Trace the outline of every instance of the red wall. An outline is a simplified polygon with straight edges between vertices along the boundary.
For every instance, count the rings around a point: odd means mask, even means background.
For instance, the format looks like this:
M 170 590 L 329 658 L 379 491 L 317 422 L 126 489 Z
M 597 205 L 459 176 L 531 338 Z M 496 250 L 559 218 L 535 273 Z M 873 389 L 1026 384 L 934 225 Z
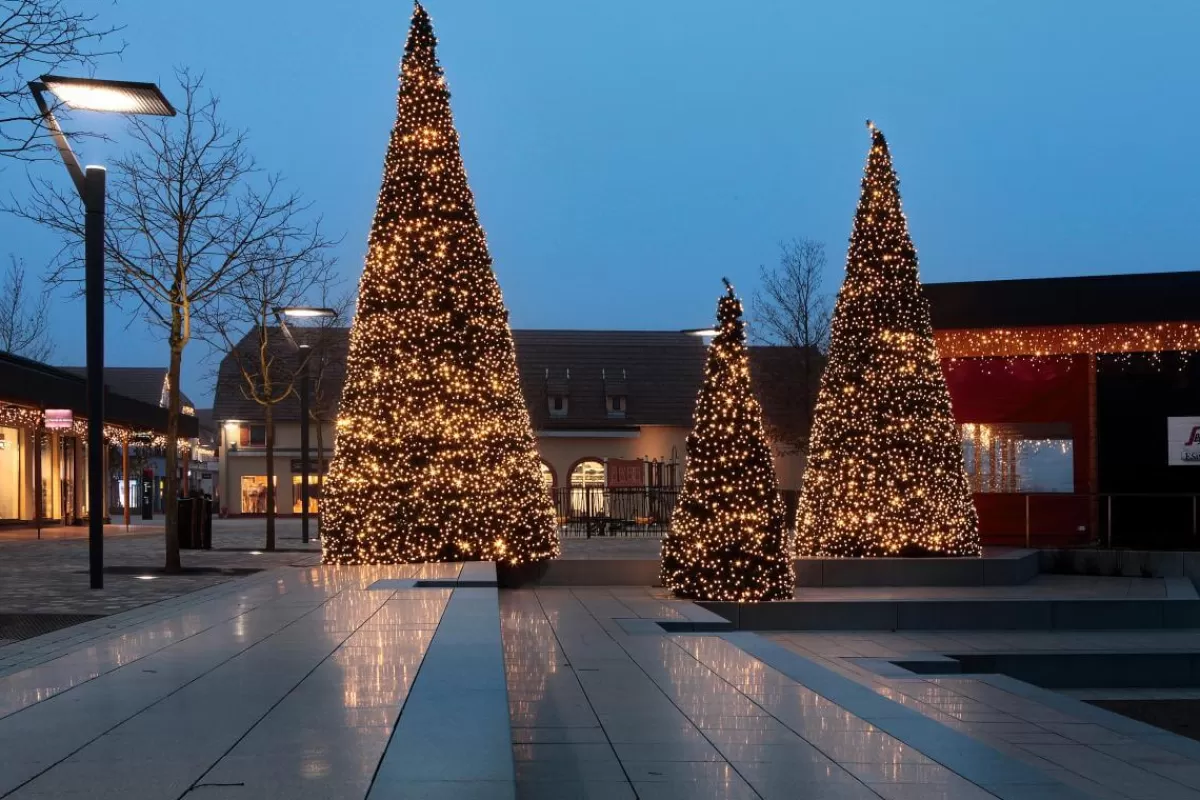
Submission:
M 1080 495 L 1095 491 L 1090 482 L 1092 456 L 1089 405 L 1089 355 L 1034 360 L 1011 358 L 942 360 L 955 416 L 960 423 L 1069 423 L 1073 440 L 1075 495 L 1038 495 L 987 493 L 974 495 L 984 544 L 1025 545 L 1027 496 L 1032 544 L 1046 546 L 1091 541 L 1091 505 L 1088 498 Z

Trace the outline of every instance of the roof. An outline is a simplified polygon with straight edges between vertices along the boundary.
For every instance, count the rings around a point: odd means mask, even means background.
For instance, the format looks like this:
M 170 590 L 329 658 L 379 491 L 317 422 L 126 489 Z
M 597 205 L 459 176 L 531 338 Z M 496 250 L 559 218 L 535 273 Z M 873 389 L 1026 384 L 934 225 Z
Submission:
M 513 332 L 522 387 L 534 430 L 584 430 L 625 428 L 649 425 L 691 427 L 696 397 L 702 380 L 706 348 L 702 338 L 674 331 L 546 330 L 517 329 Z M 771 376 L 761 394 L 766 416 L 785 425 L 795 409 L 795 394 L 789 390 L 790 382 L 774 380 L 781 371 L 801 374 L 801 369 L 784 370 L 784 362 L 797 357 L 791 349 L 751 347 L 753 372 Z M 244 396 L 239 387 L 240 377 L 235 358 L 228 354 L 221 363 L 213 411 L 215 420 L 262 420 L 262 407 Z M 298 400 L 294 396 L 276 405 L 273 416 L 278 422 L 299 420 Z M 609 391 L 626 393 L 626 411 L 623 417 L 609 417 L 606 401 L 606 386 Z M 566 417 L 550 417 L 548 395 L 561 393 L 569 397 Z M 329 350 L 344 354 L 348 341 L 348 328 L 330 329 Z M 328 388 L 334 397 L 340 396 L 344 358 L 335 357 Z M 241 341 L 237 347 L 252 347 L 253 333 Z M 277 336 L 281 354 L 291 348 Z
M 105 382 L 110 390 L 144 403 L 165 407 L 163 400 L 168 369 L 160 367 L 106 367 L 104 371 Z M 87 367 L 66 366 L 62 370 L 86 379 Z M 183 405 L 195 407 L 185 393 L 180 392 Z
M 58 368 L 5 352 L 0 353 L 0 400 L 38 408 L 58 408 L 71 409 L 78 416 L 87 416 L 87 380 L 77 369 Z M 167 424 L 167 410 L 159 406 L 158 397 L 151 403 L 125 394 L 107 382 L 108 390 L 105 401 L 105 422 L 135 429 L 165 433 Z M 185 415 L 180 418 L 180 435 L 189 438 L 197 436 L 197 425 L 194 419 Z
M 1194 299 L 1200 295 L 1200 271 L 941 283 L 928 283 L 923 286 L 930 303 L 934 329 L 954 329 L 1179 322 L 1200 321 L 1200 308 Z

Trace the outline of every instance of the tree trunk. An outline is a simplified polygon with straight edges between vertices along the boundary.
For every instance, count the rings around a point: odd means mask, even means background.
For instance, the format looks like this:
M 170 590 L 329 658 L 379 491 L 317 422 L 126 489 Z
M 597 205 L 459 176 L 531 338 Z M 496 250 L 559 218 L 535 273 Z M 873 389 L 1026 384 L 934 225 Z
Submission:
M 273 421 L 273 405 L 267 403 L 264 407 L 265 413 L 265 445 L 266 467 L 266 539 L 265 550 L 270 551 L 275 550 L 276 544 L 276 494 L 274 482 L 275 471 L 274 456 L 274 443 L 275 433 Z
M 178 534 L 178 501 L 179 483 L 177 474 L 179 464 L 177 443 L 181 410 L 180 374 L 183 345 L 173 335 L 172 340 L 168 376 L 169 390 L 167 436 L 165 459 L 166 464 L 164 509 L 165 551 L 165 561 L 164 570 L 168 573 L 178 573 L 182 571 Z
M 319 539 L 321 528 L 321 516 L 320 512 L 322 501 L 323 473 L 323 422 L 319 417 L 316 421 L 316 447 L 317 461 L 316 481 L 318 504 L 318 513 L 315 515 L 317 536 Z

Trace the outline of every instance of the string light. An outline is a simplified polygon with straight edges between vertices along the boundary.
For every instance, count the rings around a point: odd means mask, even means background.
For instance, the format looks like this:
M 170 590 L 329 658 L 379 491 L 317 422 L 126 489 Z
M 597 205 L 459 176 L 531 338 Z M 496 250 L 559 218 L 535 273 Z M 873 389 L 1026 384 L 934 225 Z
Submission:
M 331 565 L 479 559 L 516 564 L 556 557 L 558 550 L 551 499 L 543 485 L 531 424 L 520 386 L 512 334 L 460 154 L 446 82 L 435 54 L 436 41 L 428 15 L 418 2 L 415 7 L 401 68 L 397 119 L 391 137 L 350 336 L 345 383 L 337 420 L 335 449 L 322 500 L 323 561 Z
M 839 293 L 832 322 L 829 353 L 816 406 L 808 462 L 798 510 L 798 546 L 803 554 L 824 556 L 979 555 L 981 550 L 977 519 L 964 466 L 960 430 L 956 424 L 931 325 L 929 307 L 921 289 L 916 254 L 901 206 L 898 183 L 884 134 L 870 123 L 872 139 L 847 259 L 846 275 Z
M 42 424 L 43 412 L 39 409 L 0 402 L 0 426 L 36 428 Z
M 718 304 L 719 331 L 709 346 L 704 375 L 695 410 L 694 425 L 686 444 L 688 456 L 683 486 L 673 514 L 671 531 L 663 542 L 661 572 L 664 585 L 681 597 L 704 600 L 756 601 L 792 598 L 794 583 L 794 544 L 784 527 L 784 509 L 780 499 L 771 448 L 763 425 L 762 412 L 752 390 L 741 302 L 727 281 L 727 291 Z
M 1081 354 L 1108 354 L 1120 356 L 1126 354 L 1176 352 L 1186 355 L 1200 350 L 1200 325 L 1176 322 L 1164 323 L 1055 326 L 984 329 L 945 329 L 934 333 L 938 349 L 944 358 L 997 357 L 1020 357 L 1043 358 Z

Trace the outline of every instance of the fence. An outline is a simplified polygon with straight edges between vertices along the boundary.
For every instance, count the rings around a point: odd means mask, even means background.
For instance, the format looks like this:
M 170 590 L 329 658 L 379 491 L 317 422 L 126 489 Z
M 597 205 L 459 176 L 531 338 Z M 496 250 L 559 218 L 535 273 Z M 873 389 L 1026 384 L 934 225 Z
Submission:
M 661 538 L 670 532 L 672 518 L 680 490 L 676 487 L 612 488 L 602 486 L 584 487 L 560 487 L 551 490 L 557 518 L 560 537 L 568 538 L 591 538 L 595 536 L 607 536 L 641 538 Z M 798 492 L 789 490 L 780 493 L 785 505 L 787 527 L 793 526 Z
M 979 514 L 984 543 L 1023 546 L 1099 545 L 1106 547 L 1165 550 L 1200 549 L 1200 494 L 1190 493 L 980 493 L 974 497 Z
M 1142 549 L 1200 549 L 1200 493 L 983 493 L 973 496 L 980 515 L 984 544 L 1024 546 L 1051 546 L 1097 544 L 1110 547 Z M 669 533 L 679 493 L 679 487 L 613 488 L 596 486 L 588 487 L 562 487 L 551 490 L 561 538 L 619 537 L 660 538 Z M 799 491 L 781 490 L 787 529 L 794 529 Z

